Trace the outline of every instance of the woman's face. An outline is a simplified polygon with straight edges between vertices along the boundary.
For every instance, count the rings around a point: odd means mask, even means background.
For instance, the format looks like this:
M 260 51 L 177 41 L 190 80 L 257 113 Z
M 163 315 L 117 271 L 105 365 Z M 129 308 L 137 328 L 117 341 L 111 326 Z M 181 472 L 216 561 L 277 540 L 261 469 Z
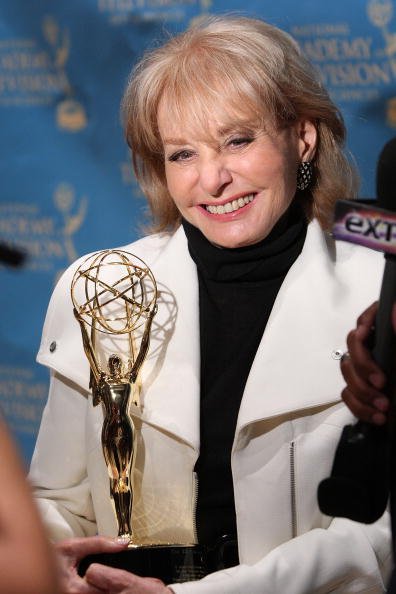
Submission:
M 207 130 L 202 131 L 202 136 L 190 131 L 188 127 L 168 120 L 166 105 L 161 105 L 158 114 L 158 123 L 164 150 L 166 183 L 171 196 L 182 216 L 201 231 L 210 242 L 223 247 L 232 248 L 254 244 L 265 238 L 291 203 L 296 191 L 296 177 L 298 165 L 301 161 L 312 158 L 316 140 L 316 131 L 314 125 L 307 121 L 302 121 L 284 130 L 267 132 L 248 126 L 236 117 L 232 126 L 223 127 L 216 119 L 208 122 Z

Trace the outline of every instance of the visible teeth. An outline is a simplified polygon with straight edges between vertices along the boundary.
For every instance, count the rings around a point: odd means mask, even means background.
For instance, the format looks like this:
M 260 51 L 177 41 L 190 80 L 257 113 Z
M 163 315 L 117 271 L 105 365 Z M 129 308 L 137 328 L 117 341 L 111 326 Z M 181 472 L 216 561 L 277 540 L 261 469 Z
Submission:
M 250 195 L 236 199 L 227 203 L 223 205 L 209 205 L 205 206 L 207 211 L 212 214 L 220 214 L 229 213 L 237 210 L 243 207 L 250 202 L 252 202 L 254 198 L 254 194 L 250 194 Z

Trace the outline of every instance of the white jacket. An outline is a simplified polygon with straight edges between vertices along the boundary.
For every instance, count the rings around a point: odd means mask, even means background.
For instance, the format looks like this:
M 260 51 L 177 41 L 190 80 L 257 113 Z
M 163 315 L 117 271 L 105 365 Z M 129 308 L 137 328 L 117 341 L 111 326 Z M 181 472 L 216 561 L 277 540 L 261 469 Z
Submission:
M 390 554 L 388 518 L 384 518 L 372 525 L 363 525 L 344 519 L 323 516 L 317 505 L 317 484 L 330 474 L 334 453 L 343 425 L 355 421 L 340 399 L 343 382 L 339 369 L 339 355 L 346 349 L 345 338 L 360 312 L 379 296 L 384 257 L 363 248 L 333 241 L 315 221 L 309 225 L 303 251 L 289 271 L 277 297 L 247 381 L 239 413 L 232 454 L 240 565 L 211 575 L 200 581 L 171 586 L 177 594 L 277 594 L 383 592 L 383 571 Z M 154 273 L 160 289 L 159 308 L 152 329 L 150 354 L 142 369 L 143 413 L 132 412 L 141 429 L 137 465 L 141 486 L 135 493 L 133 519 L 135 533 L 155 542 L 193 542 L 196 486 L 193 470 L 199 451 L 199 348 L 198 285 L 195 265 L 189 255 L 182 227 L 173 236 L 161 235 L 146 237 L 125 248 L 143 259 Z M 100 406 L 94 408 L 88 392 L 89 366 L 83 351 L 79 326 L 73 317 L 70 293 L 71 278 L 80 260 L 65 273 L 54 291 L 47 314 L 38 360 L 52 369 L 51 388 L 33 458 L 30 477 L 35 487 L 45 521 L 54 539 L 98 533 L 116 535 L 116 526 L 109 496 L 109 483 L 101 449 L 100 434 L 103 418 Z

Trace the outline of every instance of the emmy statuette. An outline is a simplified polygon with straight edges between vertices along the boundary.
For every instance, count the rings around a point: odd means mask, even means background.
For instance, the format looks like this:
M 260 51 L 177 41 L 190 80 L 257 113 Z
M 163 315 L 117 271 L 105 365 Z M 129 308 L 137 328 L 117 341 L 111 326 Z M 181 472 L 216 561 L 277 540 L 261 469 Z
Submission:
M 118 535 L 129 539 L 128 549 L 119 553 L 90 555 L 82 560 L 78 571 L 82 576 L 91 562 L 97 562 L 130 571 L 142 576 L 156 577 L 168 584 L 199 579 L 208 573 L 204 549 L 196 545 L 172 544 L 140 544 L 135 537 L 132 522 L 134 471 L 137 444 L 135 423 L 129 413 L 130 405 L 140 408 L 140 370 L 148 353 L 152 322 L 157 310 L 157 286 L 153 274 L 143 261 L 131 254 L 122 250 L 106 250 L 89 256 L 77 269 L 72 280 L 71 291 L 74 315 L 80 326 L 84 350 L 90 366 L 90 384 L 94 406 L 102 405 L 104 417 L 101 436 L 103 454 L 109 478 L 110 496 L 118 528 Z M 113 348 L 118 348 L 119 352 L 114 353 Z

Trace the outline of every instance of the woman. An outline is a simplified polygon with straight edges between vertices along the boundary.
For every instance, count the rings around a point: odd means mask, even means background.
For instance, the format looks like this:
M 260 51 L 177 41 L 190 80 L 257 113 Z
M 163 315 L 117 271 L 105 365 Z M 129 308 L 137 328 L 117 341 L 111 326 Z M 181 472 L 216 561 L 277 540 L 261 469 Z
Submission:
M 382 264 L 380 257 L 354 246 L 336 245 L 327 232 L 335 199 L 355 194 L 355 178 L 342 152 L 345 132 L 341 117 L 315 73 L 290 36 L 258 20 L 222 17 L 204 22 L 147 54 L 134 70 L 123 103 L 127 140 L 132 150 L 136 175 L 150 205 L 156 233 L 126 247 L 151 267 L 161 292 L 151 340 L 151 355 L 144 365 L 142 377 L 141 458 L 137 453 L 136 468 L 142 485 L 134 496 L 133 525 L 137 538 L 154 542 L 203 543 L 210 545 L 226 534 L 233 554 L 232 567 L 197 581 L 167 585 L 92 564 L 84 581 L 74 575 L 78 558 L 100 548 L 124 546 L 99 537 L 71 540 L 61 546 L 66 574 L 77 592 L 163 593 L 362 592 L 383 592 L 383 573 L 389 552 L 387 519 L 368 527 L 321 515 L 316 500 L 317 483 L 329 473 L 341 429 L 352 417 L 340 401 L 342 379 L 338 366 L 351 320 L 378 293 Z M 30 474 L 54 539 L 116 534 L 99 437 L 103 416 L 88 400 L 89 370 L 67 296 L 77 263 L 63 276 L 51 300 L 38 360 L 51 368 L 51 386 Z

